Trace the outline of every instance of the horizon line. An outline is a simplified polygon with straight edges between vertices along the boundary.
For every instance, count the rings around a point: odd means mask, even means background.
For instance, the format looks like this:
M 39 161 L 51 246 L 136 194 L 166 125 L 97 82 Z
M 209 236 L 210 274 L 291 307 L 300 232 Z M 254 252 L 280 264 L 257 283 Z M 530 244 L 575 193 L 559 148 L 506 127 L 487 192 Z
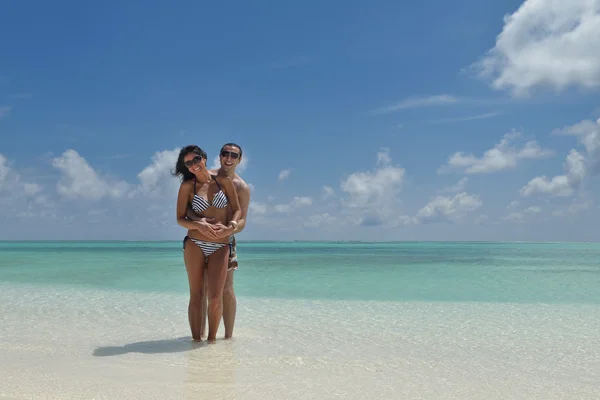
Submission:
M 491 243 L 514 244 L 581 244 L 600 244 L 600 240 L 596 241 L 535 241 L 537 240 L 525 241 L 521 240 L 517 241 L 487 240 L 401 240 L 375 241 L 353 240 L 279 240 L 258 239 L 254 240 L 238 240 L 239 243 L 357 243 L 372 244 L 395 243 Z M 64 242 L 87 243 L 178 243 L 182 240 L 176 239 L 154 240 L 136 240 L 114 239 L 18 239 L 0 239 L 0 243 L 34 243 L 38 242 L 55 243 Z

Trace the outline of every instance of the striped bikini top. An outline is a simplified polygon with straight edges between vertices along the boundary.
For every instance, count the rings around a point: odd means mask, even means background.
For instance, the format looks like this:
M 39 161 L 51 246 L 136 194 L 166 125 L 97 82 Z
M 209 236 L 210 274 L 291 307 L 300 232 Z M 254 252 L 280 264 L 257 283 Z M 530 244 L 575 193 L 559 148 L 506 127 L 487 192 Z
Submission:
M 194 184 L 193 188 L 194 192 L 194 196 L 191 205 L 193 210 L 198 213 L 201 213 L 206 210 L 212 205 L 217 208 L 223 208 L 227 207 L 228 203 L 227 198 L 225 194 L 222 190 L 216 178 L 212 176 L 216 183 L 219 188 L 219 190 L 214 196 L 212 200 L 212 204 L 210 204 L 206 198 L 199 196 L 196 192 L 196 179 L 194 179 Z

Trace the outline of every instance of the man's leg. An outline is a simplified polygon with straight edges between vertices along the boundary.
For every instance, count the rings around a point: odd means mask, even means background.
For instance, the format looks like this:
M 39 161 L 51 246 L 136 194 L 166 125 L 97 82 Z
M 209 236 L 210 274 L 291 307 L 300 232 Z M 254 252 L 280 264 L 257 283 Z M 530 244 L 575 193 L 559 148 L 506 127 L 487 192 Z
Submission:
M 237 305 L 237 301 L 233 287 L 233 282 L 235 269 L 237 269 L 237 262 L 236 260 L 234 269 L 229 269 L 227 275 L 223 293 L 223 319 L 225 330 L 225 338 L 230 338 L 232 337 L 236 314 Z M 201 334 L 203 338 L 206 332 L 207 312 L 207 305 L 208 301 L 207 290 L 207 279 L 204 280 L 205 285 L 203 293 L 202 302 L 201 325 Z M 235 259 L 236 253 L 235 240 L 232 244 L 232 258 Z M 229 267 L 233 267 L 231 263 Z
M 233 269 L 228 271 L 224 289 L 223 294 L 223 319 L 225 330 L 225 338 L 227 339 L 232 337 L 236 314 L 237 302 L 236 297 L 234 292 L 233 283 L 235 269 L 234 271 Z

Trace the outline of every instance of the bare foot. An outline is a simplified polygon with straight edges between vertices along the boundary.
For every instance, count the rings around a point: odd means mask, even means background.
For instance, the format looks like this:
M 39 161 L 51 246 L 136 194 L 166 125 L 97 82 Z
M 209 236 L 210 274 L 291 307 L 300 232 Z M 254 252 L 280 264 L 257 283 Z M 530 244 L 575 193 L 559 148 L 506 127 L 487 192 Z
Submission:
M 215 344 L 216 342 L 216 338 L 208 338 L 207 341 L 210 344 Z

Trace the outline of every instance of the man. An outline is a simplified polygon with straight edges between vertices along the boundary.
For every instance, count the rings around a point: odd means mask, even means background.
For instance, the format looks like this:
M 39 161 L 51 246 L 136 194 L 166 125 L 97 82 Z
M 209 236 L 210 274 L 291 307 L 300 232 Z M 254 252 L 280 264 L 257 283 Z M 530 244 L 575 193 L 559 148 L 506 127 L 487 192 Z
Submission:
M 250 199 L 250 191 L 249 187 L 243 179 L 236 174 L 235 170 L 242 160 L 243 151 L 239 145 L 232 143 L 227 143 L 222 147 L 219 155 L 219 159 L 221 167 L 218 169 L 210 170 L 210 174 L 215 174 L 221 177 L 228 177 L 232 180 L 236 190 L 242 212 L 242 216 L 233 234 L 237 234 L 245 228 L 247 215 Z M 235 236 L 232 245 L 233 253 L 230 258 L 227 277 L 223 294 L 223 318 L 225 330 L 225 339 L 232 338 L 237 306 L 237 301 L 233 287 L 234 272 L 237 267 L 237 252 Z M 201 337 L 205 335 L 207 311 L 207 288 L 205 279 L 205 286 L 203 291 L 201 325 Z M 189 207 L 188 210 L 188 218 L 197 220 L 199 219 Z M 221 225 L 213 228 L 215 231 L 229 229 Z M 212 229 L 207 225 L 206 229 Z

